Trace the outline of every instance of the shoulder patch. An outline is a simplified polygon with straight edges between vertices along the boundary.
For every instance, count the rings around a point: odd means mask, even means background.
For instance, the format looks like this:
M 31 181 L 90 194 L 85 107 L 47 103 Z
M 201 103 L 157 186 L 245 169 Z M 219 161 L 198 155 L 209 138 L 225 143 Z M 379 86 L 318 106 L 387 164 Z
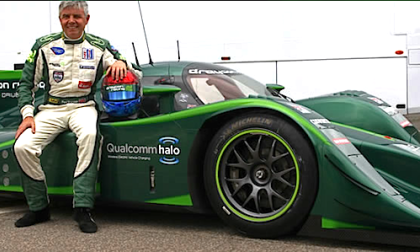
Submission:
M 86 33 L 86 40 L 91 44 L 99 48 L 100 48 L 103 52 L 109 43 L 107 40 L 91 34 Z
M 53 41 L 61 38 L 61 33 L 53 33 L 42 37 L 38 39 L 37 38 L 37 42 L 39 46 L 39 47 L 43 47 L 42 46 Z
M 111 51 L 115 52 L 119 52 L 118 51 L 115 47 L 111 45 Z
M 36 53 L 36 50 L 32 50 L 34 51 L 31 51 L 27 59 L 27 60 L 29 63 L 33 63 Z

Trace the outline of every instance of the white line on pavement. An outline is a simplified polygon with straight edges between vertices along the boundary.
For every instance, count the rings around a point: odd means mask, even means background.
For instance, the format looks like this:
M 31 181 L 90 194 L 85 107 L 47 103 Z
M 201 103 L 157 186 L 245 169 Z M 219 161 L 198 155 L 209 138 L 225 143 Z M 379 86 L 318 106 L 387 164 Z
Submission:
M 10 207 L 0 208 L 0 215 L 4 214 L 20 212 L 26 211 L 28 209 L 27 206 L 12 206 L 14 207 Z

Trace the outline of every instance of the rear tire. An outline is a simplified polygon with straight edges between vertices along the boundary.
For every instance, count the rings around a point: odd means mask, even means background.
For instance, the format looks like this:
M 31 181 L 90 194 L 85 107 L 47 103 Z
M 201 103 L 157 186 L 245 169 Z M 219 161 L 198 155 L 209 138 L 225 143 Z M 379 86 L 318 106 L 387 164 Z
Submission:
M 298 231 L 306 219 L 312 207 L 317 194 L 318 182 L 318 172 L 316 159 L 311 145 L 303 133 L 289 121 L 272 115 L 264 115 L 260 113 L 252 113 L 234 119 L 224 125 L 214 136 L 207 151 L 205 161 L 204 179 L 206 192 L 213 209 L 224 222 L 250 237 L 263 238 L 273 238 L 294 233 Z

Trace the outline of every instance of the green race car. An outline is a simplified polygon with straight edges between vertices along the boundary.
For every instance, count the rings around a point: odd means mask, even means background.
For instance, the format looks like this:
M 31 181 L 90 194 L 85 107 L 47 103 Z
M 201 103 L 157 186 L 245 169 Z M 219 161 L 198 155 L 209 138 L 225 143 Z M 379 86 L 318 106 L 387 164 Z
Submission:
M 142 80 L 143 92 L 141 107 L 135 117 L 117 120 L 104 115 L 100 127 L 103 137 L 102 154 L 97 187 L 98 201 L 104 202 L 180 209 L 200 213 L 214 212 L 227 224 L 250 237 L 273 238 L 291 234 L 307 235 L 415 246 L 420 246 L 419 234 L 420 230 L 420 136 L 418 130 L 402 115 L 385 102 L 374 96 L 360 91 L 345 91 L 324 96 L 296 101 L 280 93 L 284 86 L 273 84 L 265 85 L 237 71 L 216 64 L 193 62 L 161 62 L 142 66 L 144 76 Z M 77 161 L 75 135 L 66 131 L 44 150 L 41 159 L 47 179 L 49 195 L 72 195 L 73 171 Z M 12 151 L 15 132 L 21 120 L 15 95 L 2 89 L 2 104 L 0 114 L 0 151 L 1 155 L 0 192 L 22 192 L 19 168 Z M 19 71 L 2 71 L 0 75 L 3 84 L 19 81 Z M 101 105 L 100 81 L 97 85 L 96 101 Z M 41 89 L 37 94 L 36 104 L 40 104 L 43 98 Z

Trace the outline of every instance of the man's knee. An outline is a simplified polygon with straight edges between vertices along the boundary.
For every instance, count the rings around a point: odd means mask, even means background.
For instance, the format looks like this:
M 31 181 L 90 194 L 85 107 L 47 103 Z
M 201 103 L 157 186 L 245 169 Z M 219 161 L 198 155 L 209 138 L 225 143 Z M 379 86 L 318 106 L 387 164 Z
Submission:
M 97 134 L 97 132 L 96 128 L 94 129 L 87 129 L 82 132 L 80 136 L 80 138 L 85 139 L 95 139 Z
M 29 147 L 28 142 L 24 141 L 22 137 L 20 137 L 15 141 L 14 148 L 14 152 L 17 156 L 22 155 L 26 155 L 28 152 Z

